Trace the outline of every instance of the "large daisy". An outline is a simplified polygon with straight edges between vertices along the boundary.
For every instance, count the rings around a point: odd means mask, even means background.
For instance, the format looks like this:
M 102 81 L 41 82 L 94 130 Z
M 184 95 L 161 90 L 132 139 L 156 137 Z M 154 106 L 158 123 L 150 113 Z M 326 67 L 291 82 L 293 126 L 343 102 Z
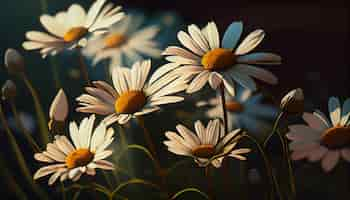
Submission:
M 280 56 L 270 53 L 250 53 L 263 39 L 265 35 L 264 31 L 260 29 L 256 30 L 251 33 L 237 46 L 239 40 L 242 33 L 243 26 L 241 22 L 233 22 L 227 29 L 220 44 L 218 28 L 214 22 L 209 22 L 207 26 L 201 30 L 195 25 L 188 26 L 188 33 L 181 31 L 178 34 L 178 38 L 182 45 L 188 49 L 174 46 L 168 47 L 163 53 L 168 61 L 183 65 L 179 71 L 189 78 L 194 78 L 187 89 L 188 94 L 201 90 L 208 81 L 213 90 L 217 88 L 219 84 L 223 83 L 225 87 L 232 96 L 234 96 L 234 81 L 251 90 L 256 90 L 256 85 L 252 77 L 271 84 L 277 84 L 277 78 L 267 70 L 253 66 L 254 64 L 271 65 L 281 64 L 281 60 Z
M 83 119 L 79 126 L 79 128 L 75 122 L 71 122 L 69 129 L 73 145 L 66 136 L 55 136 L 55 140 L 52 143 L 48 143 L 46 150 L 41 153 L 36 153 L 34 156 L 35 159 L 42 162 L 48 163 L 50 164 L 37 170 L 33 177 L 36 179 L 52 174 L 48 182 L 50 186 L 60 177 L 61 182 L 62 181 L 69 179 L 76 181 L 85 173 L 89 175 L 95 175 L 95 169 L 113 170 L 114 168 L 111 162 L 103 160 L 112 154 L 112 150 L 105 150 L 112 143 L 114 132 L 112 128 L 106 129 L 106 125 L 102 123 L 99 124 L 93 132 L 95 117 L 94 115 Z
M 106 0 L 96 0 L 87 13 L 80 5 L 74 4 L 69 7 L 67 11 L 58 12 L 54 17 L 46 14 L 40 17 L 40 22 L 49 33 L 34 31 L 30 31 L 26 33 L 26 37 L 29 41 L 23 42 L 23 47 L 28 50 L 42 49 L 40 51 L 43 57 L 56 54 L 64 49 L 71 49 L 77 46 L 84 46 L 86 43 L 86 38 L 90 33 L 99 34 L 106 32 L 111 25 L 121 20 L 125 13 L 120 12 L 121 8 L 120 6 L 115 6 L 111 3 L 104 6 Z
M 77 98 L 77 100 L 81 106 L 76 109 L 79 112 L 90 113 L 94 113 L 107 116 L 104 121 L 108 124 L 116 122 L 123 124 L 127 123 L 132 117 L 138 116 L 154 112 L 160 109 L 159 105 L 179 102 L 184 100 L 184 98 L 173 94 L 185 90 L 188 86 L 184 80 L 179 78 L 177 74 L 171 72 L 168 70 L 177 66 L 173 64 L 168 64 L 158 69 L 154 73 L 146 83 L 151 67 L 151 61 L 149 60 L 140 62 L 136 62 L 131 69 L 122 67 L 117 67 L 113 69 L 112 76 L 114 88 L 104 81 L 97 81 L 93 82 L 94 87 L 87 87 L 86 90 L 88 94 L 84 94 Z
M 175 154 L 193 157 L 195 161 L 198 165 L 202 167 L 207 166 L 210 161 L 212 165 L 217 168 L 221 166 L 222 161 L 225 156 L 229 156 L 241 160 L 247 160 L 242 154 L 250 152 L 250 149 L 246 148 L 237 149 L 233 150 L 238 141 L 233 138 L 242 130 L 237 129 L 224 136 L 224 129 L 219 119 L 209 121 L 206 128 L 200 121 L 196 121 L 194 127 L 195 125 L 196 134 L 184 126 L 179 124 L 175 127 L 179 133 L 169 131 L 165 133 L 166 137 L 170 140 L 164 141 L 164 143 L 168 148 L 169 151 Z M 214 158 L 218 156 L 218 158 Z
M 290 132 L 286 135 L 292 141 L 290 144 L 290 148 L 293 152 L 291 156 L 293 160 L 300 160 L 306 158 L 311 162 L 320 161 L 323 169 L 327 172 L 331 171 L 336 165 L 341 158 L 342 158 L 350 163 L 350 123 L 349 119 L 350 113 L 350 98 L 344 102 L 342 109 L 338 98 L 331 97 L 328 104 L 331 121 L 329 121 L 325 115 L 318 110 L 312 113 L 304 113 L 303 118 L 308 125 L 293 125 L 289 126 Z
M 255 94 L 254 96 L 250 90 L 240 87 L 237 90 L 237 94 L 233 97 L 227 94 L 226 97 L 226 105 L 225 105 L 227 113 L 228 127 L 230 130 L 234 128 L 239 128 L 244 129 L 251 133 L 255 134 L 260 133 L 264 130 L 268 130 L 271 126 L 271 120 L 275 117 L 277 113 L 277 109 L 271 106 L 262 104 L 261 102 L 263 97 L 262 94 Z M 215 97 L 205 101 L 201 101 L 197 102 L 197 106 L 201 107 L 203 106 L 207 106 L 210 108 L 206 111 L 206 115 L 210 118 L 216 118 L 222 116 L 222 106 L 221 102 L 220 97 Z
M 91 39 L 83 52 L 88 56 L 93 56 L 93 63 L 95 64 L 102 60 L 109 58 L 111 59 L 110 66 L 124 66 L 135 62 L 140 60 L 144 57 L 160 57 L 161 52 L 155 39 L 155 37 L 160 29 L 156 26 L 152 26 L 142 27 L 144 19 L 143 16 L 137 15 L 128 15 L 125 17 L 121 21 L 110 27 L 108 33 L 101 35 Z

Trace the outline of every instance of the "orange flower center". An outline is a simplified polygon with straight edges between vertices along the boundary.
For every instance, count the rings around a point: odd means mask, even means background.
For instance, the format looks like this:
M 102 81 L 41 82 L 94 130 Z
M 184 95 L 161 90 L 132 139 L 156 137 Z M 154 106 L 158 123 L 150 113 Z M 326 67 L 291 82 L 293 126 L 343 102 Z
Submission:
M 67 156 L 65 160 L 67 165 L 68 169 L 70 169 L 81 166 L 84 166 L 88 164 L 92 161 L 94 157 L 94 153 L 93 153 L 87 149 L 85 149 L 81 148 L 83 149 L 78 149 L 72 152 Z
M 338 126 L 337 127 L 333 127 L 328 129 L 322 134 L 321 139 L 321 143 L 326 146 L 330 148 L 340 148 L 350 144 L 350 127 L 346 127 Z
M 117 113 L 131 114 L 136 112 L 142 108 L 146 103 L 147 98 L 146 98 L 145 94 L 141 91 L 129 91 L 122 93 L 117 99 L 115 103 L 115 109 Z
M 65 42 L 71 42 L 76 41 L 80 39 L 85 36 L 88 32 L 88 29 L 84 27 L 74 27 L 72 28 L 65 33 L 63 38 Z
M 213 71 L 216 70 L 221 70 L 225 69 L 234 65 L 236 61 L 236 57 L 234 53 L 231 50 L 227 49 L 220 48 L 216 48 L 206 53 L 202 58 L 201 62 L 205 69 Z
M 210 144 L 205 144 L 207 145 L 201 145 L 196 148 L 192 150 L 192 154 L 197 157 L 202 158 L 210 158 L 214 155 L 215 151 L 215 147 L 214 146 Z
M 106 37 L 104 40 L 105 48 L 115 48 L 120 46 L 127 40 L 126 36 L 125 36 L 121 34 L 111 34 L 107 36 Z
M 227 111 L 235 113 L 238 113 L 243 112 L 244 108 L 244 106 L 240 103 L 236 101 L 228 101 L 225 106 L 227 110 Z

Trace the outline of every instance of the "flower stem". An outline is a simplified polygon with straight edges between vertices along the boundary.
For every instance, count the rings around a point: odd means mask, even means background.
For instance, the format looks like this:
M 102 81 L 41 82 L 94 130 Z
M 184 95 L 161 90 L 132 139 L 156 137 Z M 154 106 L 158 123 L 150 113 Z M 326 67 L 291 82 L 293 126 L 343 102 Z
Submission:
M 22 79 L 29 90 L 32 96 L 34 102 L 34 106 L 36 111 L 37 117 L 38 122 L 41 135 L 40 134 L 41 138 L 42 144 L 47 144 L 49 141 L 49 136 L 46 118 L 38 95 L 37 92 L 30 81 L 24 73 L 21 75 Z
M 25 180 L 29 183 L 36 195 L 37 194 L 40 199 L 47 199 L 46 195 L 41 191 L 39 187 L 35 184 L 32 178 L 32 176 L 24 158 L 23 154 L 17 142 L 15 137 L 14 137 L 12 132 L 9 127 L 7 121 L 3 112 L 2 105 L 0 105 L 0 120 L 2 125 L 5 130 L 4 132 L 6 133 L 11 147 L 14 154 L 12 157 L 13 157 L 17 160 L 20 170 L 24 176 Z
M 227 114 L 226 105 L 225 92 L 225 88 L 223 82 L 220 86 L 221 102 L 222 105 L 223 119 L 225 131 L 225 135 L 228 134 L 228 123 Z
M 62 199 L 63 200 L 67 200 L 66 192 L 65 187 L 63 182 L 60 182 L 61 187 Z
M 59 76 L 59 68 L 58 68 L 56 59 L 54 57 L 50 57 L 49 61 L 52 67 L 52 71 L 54 80 L 55 88 L 57 89 L 61 88 L 61 84 Z
M 283 116 L 284 112 L 282 110 L 278 115 L 275 121 L 271 132 L 265 140 L 263 146 L 265 149 L 269 141 L 273 135 L 276 131 L 278 127 L 279 123 Z M 282 145 L 284 144 L 283 142 Z
M 290 184 L 292 196 L 292 199 L 296 200 L 296 188 L 294 175 L 293 170 L 292 164 L 289 154 L 289 150 L 290 149 L 286 148 L 286 158 L 288 167 L 288 171 Z
M 145 138 L 147 144 L 149 149 L 153 156 L 155 161 L 155 166 L 157 170 L 158 176 L 160 177 L 161 181 L 162 188 L 164 188 L 166 183 L 165 182 L 165 173 L 163 173 L 163 169 L 162 169 L 158 158 L 157 155 L 155 146 L 151 137 L 151 135 L 147 128 L 145 126 L 144 120 L 140 115 L 137 119 L 139 125 L 143 130 Z M 166 190 L 165 192 L 167 193 Z
M 275 188 L 280 200 L 282 200 L 283 199 L 277 179 L 273 171 L 272 167 L 268 158 L 264 150 L 262 145 L 260 145 L 258 141 L 250 135 L 244 134 L 243 136 L 247 138 L 255 144 L 259 151 L 264 161 L 265 166 L 267 174 L 269 178 L 271 187 L 270 196 L 271 199 L 274 199 L 274 188 Z
M 87 65 L 86 64 L 84 60 L 84 58 L 81 52 L 81 47 L 76 48 L 79 50 L 77 50 L 79 61 L 79 65 L 81 73 L 81 75 L 82 75 L 84 79 L 87 84 L 87 85 L 91 85 L 91 82 L 89 78 Z
M 126 150 L 128 146 L 128 142 L 126 138 L 126 134 L 125 129 L 122 125 L 120 125 L 120 129 L 119 130 L 121 131 L 119 131 L 121 147 L 122 151 Z M 132 160 L 130 160 L 130 156 L 126 156 L 125 158 L 126 162 L 126 166 L 129 170 L 128 171 L 132 174 L 130 175 L 134 176 L 134 170 L 131 169 L 133 169 Z
M 13 113 L 16 125 L 21 131 L 23 134 L 25 138 L 30 145 L 34 151 L 35 152 L 39 152 L 40 150 L 40 148 L 32 137 L 32 133 L 29 132 L 24 126 L 17 111 L 17 109 L 13 101 L 14 100 L 10 100 L 10 102 L 9 102 Z
M 208 167 L 205 167 L 205 176 L 207 180 L 208 194 L 211 200 L 212 199 L 214 198 L 213 193 L 214 195 L 213 184 L 212 175 L 210 173 L 210 165 L 206 166 Z

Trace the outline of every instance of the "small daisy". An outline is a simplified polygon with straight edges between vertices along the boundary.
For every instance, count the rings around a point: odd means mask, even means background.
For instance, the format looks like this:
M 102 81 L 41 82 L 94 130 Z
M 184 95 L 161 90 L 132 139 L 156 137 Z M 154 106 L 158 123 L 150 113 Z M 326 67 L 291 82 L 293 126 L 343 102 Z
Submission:
M 233 157 L 240 160 L 246 160 L 246 158 L 240 154 L 250 153 L 250 149 L 246 148 L 237 149 L 233 150 L 238 141 L 233 138 L 242 130 L 237 129 L 224 136 L 223 126 L 218 119 L 209 121 L 206 128 L 203 125 L 200 121 L 195 122 L 195 126 L 196 134 L 195 134 L 189 129 L 182 125 L 177 125 L 176 128 L 179 133 L 169 131 L 165 133 L 166 137 L 170 140 L 164 141 L 164 143 L 168 148 L 169 151 L 175 154 L 193 157 L 195 161 L 199 166 L 203 167 L 207 165 L 211 159 L 211 164 L 218 169 L 221 165 L 224 155 L 227 156 Z M 213 158 L 217 156 L 221 155 L 223 156 L 215 159 Z
M 30 41 L 25 41 L 23 44 L 24 49 L 29 50 L 41 49 L 40 53 L 45 57 L 48 55 L 54 55 L 65 49 L 72 49 L 78 46 L 84 46 L 86 42 L 86 37 L 89 33 L 98 34 L 106 32 L 109 27 L 123 18 L 124 13 L 120 12 L 121 8 L 120 6 L 115 6 L 111 3 L 104 6 L 106 0 L 96 0 L 87 13 L 80 5 L 76 4 L 71 5 L 67 11 L 58 12 L 55 16 L 43 15 L 40 18 L 40 22 L 49 33 L 47 33 L 36 31 L 30 31 L 26 33 L 26 38 Z
M 143 16 L 133 15 L 128 15 L 122 20 L 109 28 L 108 33 L 103 35 L 97 36 L 89 41 L 84 52 L 87 56 L 94 56 L 93 61 L 94 65 L 104 59 L 111 58 L 110 66 L 124 66 L 137 61 L 142 60 L 143 57 L 151 57 L 155 58 L 160 56 L 161 52 L 156 41 L 154 39 L 160 29 L 156 26 L 152 26 L 142 27 L 144 20 Z
M 293 141 L 290 144 L 290 148 L 293 152 L 291 156 L 293 160 L 300 160 L 306 158 L 311 162 L 320 161 L 323 169 L 327 172 L 331 171 L 337 164 L 340 158 L 350 162 L 350 122 L 349 118 L 350 114 L 350 97 L 344 103 L 342 109 L 338 98 L 331 97 L 328 104 L 331 122 L 327 118 L 325 114 L 317 110 L 311 114 L 312 113 L 304 113 L 303 118 L 309 126 L 300 124 L 289 126 L 290 132 L 287 133 L 287 138 Z
M 134 117 L 154 112 L 160 109 L 158 106 L 160 105 L 179 102 L 184 100 L 184 98 L 173 94 L 183 91 L 187 88 L 187 84 L 183 79 L 179 79 L 177 74 L 168 72 L 172 64 L 168 64 L 158 69 L 150 78 L 146 84 L 146 82 L 151 66 L 151 60 L 146 60 L 148 61 L 136 62 L 131 69 L 120 67 L 114 68 L 113 71 L 112 76 L 114 88 L 104 81 L 97 81 L 93 82 L 94 87 L 87 87 L 86 90 L 88 94 L 84 94 L 77 98 L 77 100 L 82 107 L 75 109 L 79 112 L 90 113 L 95 113 L 101 115 L 108 115 L 105 119 L 106 124 L 111 124 L 117 121 L 120 124 L 125 124 L 133 117 Z M 172 68 L 176 68 L 175 64 Z
M 267 130 L 270 126 L 269 120 L 273 120 L 277 113 L 277 109 L 271 106 L 260 104 L 263 96 L 260 94 L 251 95 L 253 94 L 250 90 L 240 87 L 237 90 L 237 94 L 233 97 L 229 95 L 226 95 L 226 105 L 228 125 L 228 129 L 239 128 L 246 129 L 250 133 L 255 133 L 253 134 L 261 133 L 262 130 Z M 212 107 L 205 113 L 210 118 L 222 117 L 222 109 L 221 100 L 219 96 L 206 101 L 199 101 L 196 105 L 200 107 L 203 106 L 208 106 Z
M 34 155 L 35 159 L 42 162 L 50 163 L 50 165 L 40 168 L 34 175 L 34 180 L 52 174 L 48 182 L 51 186 L 60 176 L 60 182 L 69 179 L 76 181 L 85 173 L 92 176 L 96 174 L 95 169 L 114 170 L 113 164 L 108 161 L 104 160 L 112 154 L 112 150 L 105 150 L 112 143 L 114 132 L 112 128 L 106 129 L 106 125 L 101 122 L 93 132 L 93 127 L 95 119 L 94 115 L 83 119 L 79 126 L 79 128 L 75 122 L 70 122 L 70 136 L 73 142 L 73 144 L 68 140 L 66 136 L 55 136 L 54 142 L 47 144 L 46 151 Z
M 168 61 L 180 64 L 182 65 L 180 72 L 189 78 L 195 77 L 192 81 L 187 90 L 188 94 L 201 90 L 208 81 L 212 89 L 216 89 L 222 82 L 229 93 L 234 97 L 234 84 L 233 80 L 245 87 L 251 90 L 256 90 L 256 85 L 252 77 L 271 84 L 277 84 L 277 78 L 267 70 L 253 66 L 254 64 L 271 65 L 281 64 L 281 60 L 280 56 L 270 53 L 250 53 L 263 39 L 265 35 L 264 31 L 260 29 L 256 30 L 251 33 L 236 47 L 242 33 L 243 25 L 241 22 L 234 22 L 229 26 L 224 35 L 220 46 L 218 29 L 214 22 L 209 22 L 207 26 L 201 30 L 195 25 L 188 26 L 188 33 L 181 31 L 178 34 L 178 38 L 181 43 L 186 49 L 180 47 L 172 46 L 168 47 L 163 53 Z

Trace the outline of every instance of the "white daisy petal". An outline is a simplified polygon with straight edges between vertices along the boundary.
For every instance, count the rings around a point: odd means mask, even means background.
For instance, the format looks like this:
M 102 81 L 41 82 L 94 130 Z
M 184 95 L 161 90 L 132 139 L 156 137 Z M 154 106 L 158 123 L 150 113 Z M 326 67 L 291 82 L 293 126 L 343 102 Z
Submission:
M 340 122 L 341 118 L 341 107 L 339 99 L 335 97 L 331 97 L 329 100 L 328 105 L 328 107 L 331 119 L 333 126 L 337 126 Z
M 322 163 L 322 168 L 323 168 L 325 172 L 330 172 L 337 164 L 339 160 L 340 156 L 340 155 L 339 151 L 328 151 L 327 153 L 322 160 L 321 165 Z
M 207 83 L 209 78 L 210 72 L 205 70 L 206 71 L 203 71 L 198 75 L 192 81 L 188 87 L 186 91 L 188 93 L 193 93 L 197 91 L 198 91 L 203 88 L 206 83 Z
M 215 90 L 217 89 L 220 84 L 222 84 L 222 77 L 219 73 L 215 72 L 212 72 L 209 77 L 209 83 L 212 89 L 213 88 Z
M 342 158 L 348 162 L 350 162 L 350 149 L 349 148 L 345 148 L 341 150 L 341 154 Z
M 258 45 L 260 44 L 260 43 L 263 39 L 265 35 L 264 31 L 260 29 L 258 29 L 249 34 L 242 42 L 238 47 L 235 52 L 236 55 L 242 55 L 248 53 L 252 50 Z
M 86 27 L 90 27 L 96 19 L 96 18 L 99 13 L 99 12 L 106 1 L 107 0 L 98 0 L 96 1 L 95 1 L 93 5 L 90 8 L 87 14 L 87 16 L 85 24 Z
M 239 84 L 248 89 L 252 91 L 255 91 L 257 89 L 256 86 L 256 85 L 253 79 L 252 79 L 248 76 L 242 73 L 241 73 L 234 72 L 230 73 L 230 76 Z
M 51 16 L 47 15 L 43 15 L 40 17 L 40 21 L 46 30 L 50 32 L 52 34 L 61 38 L 63 37 L 66 32 L 65 28 L 61 23 L 57 22 L 55 18 Z
M 264 69 L 257 67 L 249 65 L 241 64 L 237 64 L 236 66 L 235 64 L 234 70 L 240 72 L 241 74 L 245 74 L 249 76 L 251 76 L 262 81 L 266 82 L 270 84 L 277 84 L 278 80 L 276 76 L 270 72 Z
M 322 131 L 328 128 L 328 125 L 322 120 L 318 117 L 310 113 L 307 113 L 305 112 L 302 117 L 303 117 L 303 119 L 307 122 L 310 127 L 317 130 Z
M 216 25 L 215 22 L 209 22 L 207 27 L 208 41 L 211 49 L 219 48 L 220 45 L 219 36 L 218 30 Z
M 342 112 L 342 116 L 340 124 L 344 126 L 345 125 L 348 123 L 350 115 L 350 98 L 348 98 L 348 100 L 347 98 L 343 104 Z
M 179 41 L 181 42 L 181 44 L 196 54 L 202 56 L 200 55 L 204 55 L 205 52 L 201 50 L 201 49 L 189 35 L 183 31 L 180 31 L 177 36 Z
M 223 48 L 230 49 L 231 49 L 235 48 L 239 40 L 243 30 L 243 23 L 241 22 L 234 22 L 230 24 L 230 26 L 226 29 L 226 33 L 225 31 L 222 41 L 222 44 Z
M 237 62 L 242 63 L 249 64 L 253 64 L 270 65 L 277 65 L 281 64 L 282 60 L 282 58 L 278 55 L 271 53 L 253 53 L 249 54 L 240 56 L 237 58 Z

